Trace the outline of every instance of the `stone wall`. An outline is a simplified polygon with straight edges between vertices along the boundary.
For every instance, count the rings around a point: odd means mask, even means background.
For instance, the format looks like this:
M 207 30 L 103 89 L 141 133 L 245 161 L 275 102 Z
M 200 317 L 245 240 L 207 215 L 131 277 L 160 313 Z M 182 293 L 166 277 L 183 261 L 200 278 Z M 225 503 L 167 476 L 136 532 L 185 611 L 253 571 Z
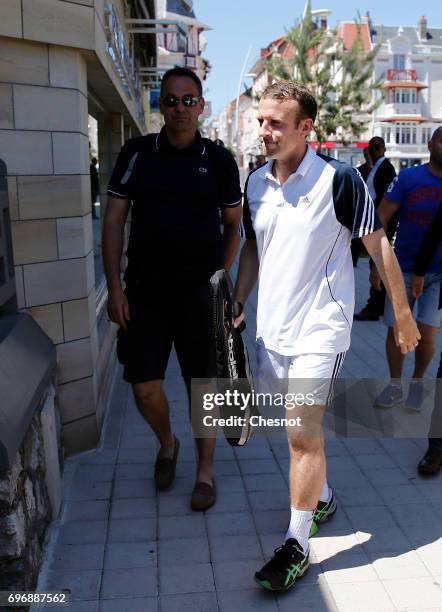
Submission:
M 0 590 L 34 590 L 42 558 L 42 547 L 46 529 L 52 518 L 52 511 L 45 480 L 45 457 L 40 416 L 40 410 L 37 410 L 13 465 L 7 472 L 0 472 Z

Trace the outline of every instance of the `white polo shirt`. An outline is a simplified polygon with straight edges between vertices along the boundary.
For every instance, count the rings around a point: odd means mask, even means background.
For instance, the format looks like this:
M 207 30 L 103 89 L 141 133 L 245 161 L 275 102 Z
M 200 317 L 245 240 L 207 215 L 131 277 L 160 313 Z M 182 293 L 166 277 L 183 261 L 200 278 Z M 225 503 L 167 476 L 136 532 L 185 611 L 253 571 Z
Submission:
M 257 340 L 267 348 L 283 355 L 294 355 L 316 353 L 339 353 L 348 350 L 354 309 L 354 277 L 350 247 L 352 237 L 361 237 L 382 228 L 365 184 L 358 171 L 346 164 L 319 154 L 309 147 L 299 167 L 282 186 L 272 174 L 272 160 L 249 175 L 245 186 L 243 220 L 246 239 L 256 239 L 259 262 L 259 281 L 257 319 Z

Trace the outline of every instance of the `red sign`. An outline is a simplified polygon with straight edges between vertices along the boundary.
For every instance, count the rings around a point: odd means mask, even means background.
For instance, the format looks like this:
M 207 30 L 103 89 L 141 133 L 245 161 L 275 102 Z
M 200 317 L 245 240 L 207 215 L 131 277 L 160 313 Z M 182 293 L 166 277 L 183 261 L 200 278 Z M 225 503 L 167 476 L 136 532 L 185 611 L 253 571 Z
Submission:
M 341 142 L 337 141 L 327 141 L 320 144 L 322 149 L 345 148 L 352 148 L 363 149 L 368 146 L 368 142 L 353 142 L 345 144 Z M 313 141 L 308 143 L 312 148 L 317 149 L 319 145 L 317 141 Z
M 387 80 L 392 81 L 416 81 L 416 70 L 408 70 L 389 69 L 387 72 Z

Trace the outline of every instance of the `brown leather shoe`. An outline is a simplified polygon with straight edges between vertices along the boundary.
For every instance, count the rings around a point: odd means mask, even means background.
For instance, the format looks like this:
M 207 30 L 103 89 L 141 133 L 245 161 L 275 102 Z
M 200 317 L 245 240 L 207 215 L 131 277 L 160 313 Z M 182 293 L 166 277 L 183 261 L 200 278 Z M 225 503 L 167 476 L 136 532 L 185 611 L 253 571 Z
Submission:
M 442 463 L 442 452 L 437 449 L 433 448 L 429 448 L 424 456 L 421 460 L 418 465 L 418 471 L 420 475 L 427 476 L 434 476 L 438 474 L 440 470 Z
M 173 458 L 165 458 L 157 457 L 155 465 L 154 476 L 156 488 L 158 490 L 165 490 L 170 487 L 174 480 L 178 453 L 180 447 L 180 443 L 177 437 L 174 434 L 175 444 L 174 453 Z
M 192 510 L 197 511 L 204 511 L 213 506 L 216 500 L 216 492 L 215 483 L 213 479 L 212 485 L 205 482 L 197 482 L 194 487 L 191 498 L 191 506 Z

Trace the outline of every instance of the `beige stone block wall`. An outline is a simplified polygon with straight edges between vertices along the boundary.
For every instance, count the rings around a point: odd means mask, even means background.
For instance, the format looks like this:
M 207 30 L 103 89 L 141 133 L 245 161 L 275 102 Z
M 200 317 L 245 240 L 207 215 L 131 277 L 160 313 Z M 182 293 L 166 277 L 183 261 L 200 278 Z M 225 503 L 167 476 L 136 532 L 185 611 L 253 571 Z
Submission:
M 43 45 L 27 41 L 17 40 L 4 38 L 0 38 L 0 82 L 19 83 L 39 85 L 49 85 L 49 73 L 48 50 L 47 45 Z M 3 17 L 3 9 L 1 13 Z
M 91 415 L 95 415 L 95 405 L 97 396 L 96 391 L 95 382 L 92 377 L 89 377 L 59 385 L 58 390 L 58 396 L 60 401 L 61 413 L 61 419 L 63 425 Z
M 15 275 L 16 291 L 18 308 L 23 309 L 25 306 L 24 285 L 23 270 L 23 266 L 15 266 Z
M 106 37 L 101 20 L 93 19 L 96 7 L 94 0 L 21 0 L 23 11 L 23 34 L 21 13 L 19 29 L 14 35 L 27 39 L 0 38 L 0 149 L 7 164 L 18 304 L 30 313 L 57 346 L 58 364 L 58 383 L 57 396 L 63 422 L 62 435 L 67 451 L 71 452 L 94 446 L 98 439 L 97 404 L 97 381 L 103 379 L 103 372 L 98 376 L 99 347 L 97 330 L 94 257 L 91 213 L 87 116 L 87 66 L 84 57 L 75 48 L 94 49 L 95 25 L 100 32 L 106 70 L 122 98 L 130 106 L 114 66 L 106 52 Z M 106 172 L 110 172 L 124 139 L 124 127 L 121 115 L 115 115 L 110 121 L 104 148 L 111 142 Z M 100 357 L 107 361 L 114 336 L 110 333 Z M 13 0 L 0 0 L 0 19 L 4 17 L 4 1 L 14 8 Z
M 86 257 L 86 268 L 87 296 L 94 289 L 95 285 L 95 271 L 94 252 L 90 251 Z
M 83 338 L 90 336 L 92 327 L 96 324 L 95 309 L 95 291 L 91 291 L 88 297 L 76 300 L 67 301 L 62 304 L 63 320 L 64 336 L 66 341 L 70 341 Z
M 93 248 L 92 222 L 90 214 L 83 217 L 77 217 L 57 219 L 57 239 L 60 259 L 76 258 L 86 256 Z
M 12 93 L 12 86 L 8 84 L 4 84 L 0 83 L 0 129 L 13 129 L 14 125 L 13 100 Z
M 10 215 L 11 221 L 19 220 L 19 207 L 18 203 L 17 182 L 17 177 L 13 176 L 8 176 L 7 179 L 8 195 Z
M 28 265 L 24 265 L 24 280 L 26 300 L 26 306 L 33 306 L 57 302 L 68 301 L 88 296 L 88 279 L 87 262 L 86 258 L 79 258 Z
M 18 221 L 12 222 L 12 231 L 14 262 L 18 265 L 51 261 L 57 258 L 58 254 L 57 249 L 57 244 L 56 225 L 54 220 L 38 220 L 36 221 Z
M 29 308 L 27 311 L 36 321 L 47 335 L 50 337 L 54 344 L 59 344 L 64 341 L 63 330 L 62 309 L 60 304 L 49 304 L 41 307 Z
M 91 338 L 85 338 L 83 339 L 66 342 L 57 346 L 58 376 L 58 380 L 59 384 L 92 376 L 93 372 L 93 358 L 91 346 Z
M 93 414 L 65 424 L 64 423 L 62 430 L 62 439 L 65 449 L 68 454 L 85 450 L 87 450 L 95 446 L 99 437 L 98 423 L 95 414 Z
M 65 131 L 81 132 L 87 136 L 87 101 L 83 93 L 74 90 L 51 87 L 40 87 L 24 85 L 14 85 L 13 89 L 14 101 L 14 117 L 16 129 L 23 130 Z
M 20 219 L 29 219 L 81 216 L 90 211 L 90 175 L 60 175 L 58 176 L 30 176 L 18 177 L 18 193 L 20 205 Z
M 87 96 L 87 76 L 84 58 L 77 51 L 64 47 L 51 45 L 49 48 L 49 66 L 50 86 L 55 87 L 70 88 L 78 90 Z
M 90 341 L 91 345 L 91 351 L 92 363 L 94 367 L 94 373 L 95 371 L 95 367 L 98 359 L 99 353 L 99 349 L 98 334 L 97 325 L 95 325 L 93 329 L 91 331 Z
M 0 36 L 16 37 L 21 38 L 23 33 L 22 28 L 21 0 L 1 0 L 1 5 L 2 13 L 0 23 Z
M 89 174 L 89 168 L 88 151 L 89 145 L 87 136 L 79 133 L 53 132 L 52 134 L 54 165 L 54 174 Z
M 85 49 L 94 49 L 94 11 L 92 7 L 69 2 L 54 2 L 54 0 L 22 0 L 23 18 L 23 34 L 26 39 Z
M 73 2 L 77 4 L 81 4 L 81 5 L 93 7 L 94 5 L 94 0 L 61 0 L 59 1 L 68 2 Z
M 8 174 L 15 175 L 43 175 L 52 174 L 53 169 L 51 132 L 33 131 L 4 130 L 0 132 L 0 149 L 2 157 L 6 164 L 8 169 Z

